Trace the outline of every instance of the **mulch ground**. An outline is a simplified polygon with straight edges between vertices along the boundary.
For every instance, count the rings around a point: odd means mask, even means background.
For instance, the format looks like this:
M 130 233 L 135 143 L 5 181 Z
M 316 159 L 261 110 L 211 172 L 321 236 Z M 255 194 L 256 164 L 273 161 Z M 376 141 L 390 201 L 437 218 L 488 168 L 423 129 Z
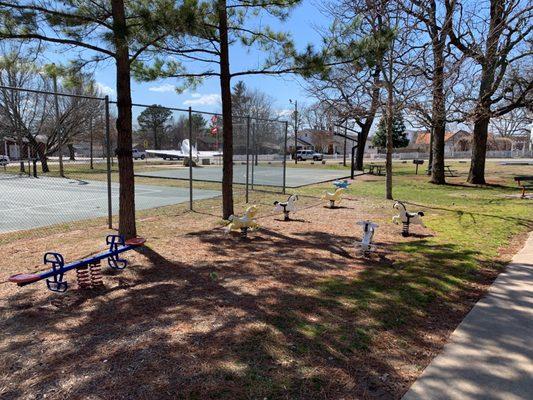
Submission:
M 46 290 L 42 282 L 21 288 L 5 283 L 0 285 L 1 340 L 0 395 L 1 399 L 213 399 L 399 399 L 442 346 L 451 332 L 494 277 L 492 272 L 467 298 L 458 298 L 454 307 L 432 304 L 428 313 L 432 318 L 414 319 L 411 324 L 377 330 L 368 329 L 373 314 L 391 310 L 372 310 L 373 305 L 355 308 L 348 297 L 336 292 L 330 282 L 358 282 L 360 288 L 363 273 L 388 274 L 399 256 L 390 250 L 392 245 L 405 239 L 400 236 L 401 227 L 381 222 L 375 238 L 378 250 L 365 258 L 354 244 L 362 232 L 356 221 L 367 219 L 390 221 L 391 208 L 363 203 L 359 200 L 345 201 L 335 210 L 328 209 L 314 200 L 290 222 L 282 222 L 282 216 L 270 215 L 260 219 L 261 229 L 243 240 L 238 235 L 226 234 L 215 215 L 190 213 L 171 218 L 147 218 L 139 222 L 141 234 L 148 238 L 147 246 L 128 255 L 131 267 L 119 273 L 104 268 L 105 288 L 96 290 L 77 290 L 73 271 L 67 275 L 72 288 L 64 294 L 55 294 Z M 42 253 L 53 249 L 63 252 L 68 261 L 100 250 L 106 230 L 90 227 L 66 234 L 54 234 L 42 239 L 20 240 L 1 246 L 2 259 L 1 282 L 12 274 L 40 269 Z M 414 229 L 419 235 L 430 234 L 429 230 Z

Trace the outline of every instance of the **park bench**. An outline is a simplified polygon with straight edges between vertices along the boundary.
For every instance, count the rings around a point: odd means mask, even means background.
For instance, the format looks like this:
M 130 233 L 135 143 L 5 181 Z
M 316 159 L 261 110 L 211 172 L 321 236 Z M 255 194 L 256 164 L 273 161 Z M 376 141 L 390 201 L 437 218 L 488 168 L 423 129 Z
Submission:
M 533 189 L 533 176 L 527 176 L 521 175 L 523 176 L 515 176 L 514 179 L 521 188 L 522 189 L 522 193 L 521 198 L 525 198 L 527 189 Z
M 382 164 L 378 164 L 372 163 L 368 165 L 368 172 L 369 174 L 378 175 L 382 175 L 382 172 L 384 168 L 384 165 Z

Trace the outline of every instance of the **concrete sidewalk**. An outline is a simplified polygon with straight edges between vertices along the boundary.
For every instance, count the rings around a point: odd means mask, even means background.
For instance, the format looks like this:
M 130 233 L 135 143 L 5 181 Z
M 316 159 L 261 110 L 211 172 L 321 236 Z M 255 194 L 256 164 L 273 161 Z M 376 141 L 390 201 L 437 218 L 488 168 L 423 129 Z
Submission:
M 499 399 L 504 400 L 533 399 L 533 233 L 530 233 L 526 245 L 514 258 L 504 273 L 500 274 L 485 297 L 479 301 L 453 333 L 440 355 L 436 357 L 406 394 L 402 400 L 436 400 L 447 399 L 462 400 L 475 399 L 484 400 Z

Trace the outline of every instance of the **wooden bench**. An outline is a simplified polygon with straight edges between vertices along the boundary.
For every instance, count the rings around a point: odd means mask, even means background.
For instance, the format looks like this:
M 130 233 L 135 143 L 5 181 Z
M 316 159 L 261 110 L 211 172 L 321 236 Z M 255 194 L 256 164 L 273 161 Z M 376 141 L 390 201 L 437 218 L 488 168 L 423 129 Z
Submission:
M 521 198 L 525 198 L 527 189 L 533 189 L 533 176 L 527 176 L 521 175 L 523 176 L 515 176 L 514 179 L 517 183 L 522 189 L 522 193 Z

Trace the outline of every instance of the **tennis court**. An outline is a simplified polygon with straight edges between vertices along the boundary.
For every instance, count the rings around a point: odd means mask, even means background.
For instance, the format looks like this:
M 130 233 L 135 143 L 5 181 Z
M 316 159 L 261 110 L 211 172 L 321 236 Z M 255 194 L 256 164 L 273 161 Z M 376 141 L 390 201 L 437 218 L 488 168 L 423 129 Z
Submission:
M 349 170 L 318 168 L 299 168 L 287 167 L 286 171 L 286 187 L 293 188 L 349 177 Z M 248 167 L 249 183 L 258 185 L 283 187 L 283 166 L 279 166 L 264 164 Z M 145 172 L 137 172 L 135 176 L 146 177 L 187 180 L 189 179 L 189 169 L 186 167 L 178 167 L 173 169 L 163 169 Z M 193 180 L 197 181 L 222 182 L 222 168 L 219 166 L 210 166 L 208 167 L 197 167 L 193 168 Z M 234 183 L 239 184 L 245 184 L 247 171 L 246 165 L 238 164 L 234 164 Z
M 37 228 L 62 223 L 98 217 L 104 217 L 108 215 L 107 202 L 107 187 L 106 182 L 94 181 L 83 181 L 68 179 L 48 177 L 34 178 L 23 177 L 19 178 L 0 178 L 0 233 Z M 145 185 L 136 185 L 136 192 L 135 201 L 137 210 L 147 209 L 181 203 L 189 201 L 189 191 L 185 188 Z M 194 200 L 210 198 L 220 195 L 219 191 L 209 190 L 199 190 L 195 189 L 193 193 Z M 118 212 L 118 203 L 119 191 L 118 184 L 112 184 L 112 201 L 114 214 Z

